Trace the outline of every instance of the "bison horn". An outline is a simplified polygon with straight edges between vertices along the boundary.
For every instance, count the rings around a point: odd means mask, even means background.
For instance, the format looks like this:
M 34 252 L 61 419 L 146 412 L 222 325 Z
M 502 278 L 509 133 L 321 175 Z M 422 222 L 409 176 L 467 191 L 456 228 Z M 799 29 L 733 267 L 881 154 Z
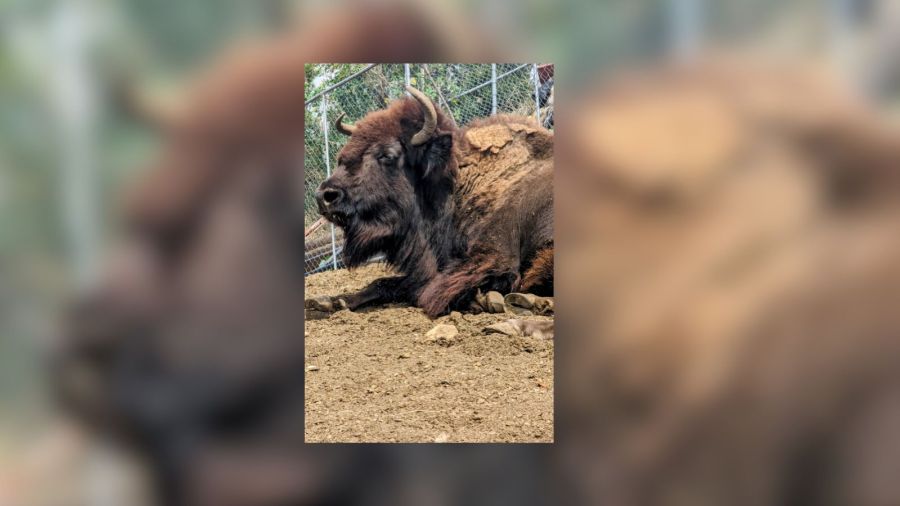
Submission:
M 351 135 L 355 132 L 357 128 L 355 125 L 342 123 L 342 120 L 345 115 L 346 114 L 342 112 L 335 122 L 335 125 L 338 131 L 346 135 Z
M 181 121 L 184 111 L 184 102 L 171 94 L 164 96 L 157 94 L 151 94 L 136 85 L 133 79 L 127 76 L 120 76 L 112 85 L 113 100 L 125 113 L 137 120 L 159 129 L 165 130 L 173 127 Z
M 433 135 L 436 129 L 437 123 L 437 115 L 435 107 L 431 100 L 422 92 L 410 86 L 406 86 L 406 89 L 419 103 L 424 115 L 424 123 L 422 129 L 413 136 L 411 142 L 412 146 L 418 146 L 429 140 Z

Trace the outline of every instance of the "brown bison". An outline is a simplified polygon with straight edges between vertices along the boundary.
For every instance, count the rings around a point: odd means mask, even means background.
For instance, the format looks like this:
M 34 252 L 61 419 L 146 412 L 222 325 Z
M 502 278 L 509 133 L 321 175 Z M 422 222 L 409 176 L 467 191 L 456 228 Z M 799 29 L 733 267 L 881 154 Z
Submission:
M 898 315 L 900 238 L 900 137 L 861 102 L 814 68 L 742 61 L 641 72 L 609 82 L 597 95 L 582 97 L 572 136 L 580 149 L 569 151 L 556 186 L 567 196 L 558 206 L 559 236 L 565 243 L 565 267 L 558 272 L 567 311 L 567 342 L 581 341 L 559 359 L 558 390 L 559 428 L 573 444 L 563 443 L 577 484 L 589 503 L 633 505 L 859 505 L 900 504 L 900 487 L 893 471 L 900 465 L 900 368 L 900 319 Z
M 454 309 L 467 309 L 480 291 L 552 293 L 553 280 L 553 135 L 526 117 L 497 116 L 474 122 L 461 130 L 420 91 L 407 86 L 410 96 L 396 101 L 386 109 L 371 113 L 353 126 L 337 121 L 338 129 L 351 137 L 339 154 L 335 173 L 321 184 L 316 194 L 320 214 L 345 231 L 344 262 L 354 268 L 377 254 L 384 254 L 388 263 L 401 273 L 398 277 L 380 278 L 358 293 L 307 300 L 306 307 L 322 311 L 342 307 L 353 308 L 387 302 L 406 302 L 422 308 L 432 318 Z

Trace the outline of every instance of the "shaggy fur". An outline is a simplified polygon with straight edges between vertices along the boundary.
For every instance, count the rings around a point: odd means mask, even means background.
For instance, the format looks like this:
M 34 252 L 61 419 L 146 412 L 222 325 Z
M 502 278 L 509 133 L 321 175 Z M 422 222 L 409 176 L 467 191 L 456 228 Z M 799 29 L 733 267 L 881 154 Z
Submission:
M 337 171 L 321 185 L 320 191 L 339 190 L 345 196 L 333 205 L 319 204 L 323 215 L 345 229 L 344 261 L 353 268 L 380 252 L 402 276 L 379 280 L 358 293 L 341 296 L 351 309 L 374 303 L 401 301 L 422 307 L 431 317 L 468 306 L 479 289 L 506 292 L 522 288 L 524 276 L 529 273 L 527 286 L 548 294 L 552 292 L 553 202 L 552 192 L 553 164 L 552 134 L 525 117 L 495 116 L 459 129 L 440 111 L 435 136 L 422 146 L 412 146 L 409 141 L 423 125 L 423 113 L 417 100 L 406 97 L 358 121 L 357 129 L 339 154 Z

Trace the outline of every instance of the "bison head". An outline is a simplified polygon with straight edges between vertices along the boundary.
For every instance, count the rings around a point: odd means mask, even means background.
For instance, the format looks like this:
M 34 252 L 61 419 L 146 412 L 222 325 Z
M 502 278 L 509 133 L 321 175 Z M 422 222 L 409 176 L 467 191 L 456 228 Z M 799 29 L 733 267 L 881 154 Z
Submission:
M 177 495 L 175 481 L 213 491 L 204 484 L 212 469 L 206 463 L 236 434 L 262 442 L 277 436 L 260 428 L 282 417 L 294 420 L 301 412 L 303 356 L 302 317 L 296 309 L 302 300 L 301 172 L 297 154 L 302 143 L 304 104 L 297 92 L 304 80 L 302 64 L 284 65 L 296 60 L 290 46 L 252 58 L 252 68 L 227 61 L 200 88 L 187 90 L 183 110 L 160 132 L 163 143 L 159 154 L 126 195 L 115 240 L 98 283 L 76 300 L 54 361 L 55 386 L 63 405 L 101 432 L 134 441 L 163 483 L 160 489 Z M 274 447 L 287 447 L 280 439 Z
M 344 229 L 346 239 L 344 257 L 348 266 L 358 265 L 377 253 L 386 252 L 390 262 L 397 264 L 393 254 L 410 235 L 411 230 L 419 230 L 422 222 L 434 219 L 449 202 L 457 172 L 456 158 L 453 154 L 455 125 L 422 92 L 407 86 L 411 97 L 398 100 L 385 109 L 370 113 L 355 125 L 343 124 L 343 113 L 336 122 L 337 129 L 351 138 L 340 151 L 335 172 L 320 185 L 316 194 L 319 211 L 324 217 Z

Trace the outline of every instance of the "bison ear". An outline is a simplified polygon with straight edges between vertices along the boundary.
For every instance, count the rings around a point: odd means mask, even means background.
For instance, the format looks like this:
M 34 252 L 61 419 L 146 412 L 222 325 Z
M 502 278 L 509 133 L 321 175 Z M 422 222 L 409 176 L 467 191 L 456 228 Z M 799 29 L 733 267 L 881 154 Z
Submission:
M 422 178 L 426 179 L 431 177 L 442 176 L 446 171 L 451 158 L 452 146 L 453 141 L 451 133 L 443 133 L 434 136 L 424 147 Z

